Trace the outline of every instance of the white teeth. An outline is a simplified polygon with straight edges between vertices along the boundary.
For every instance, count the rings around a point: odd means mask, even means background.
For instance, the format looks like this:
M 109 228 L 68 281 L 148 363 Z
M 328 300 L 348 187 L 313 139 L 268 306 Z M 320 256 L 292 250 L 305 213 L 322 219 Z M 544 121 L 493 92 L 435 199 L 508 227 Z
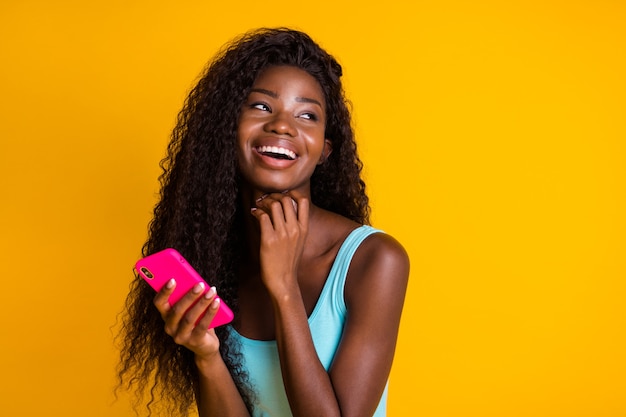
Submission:
M 292 151 L 288 149 L 280 147 L 272 146 L 262 146 L 258 148 L 258 149 L 260 153 L 269 153 L 280 154 L 288 156 L 291 160 L 296 158 L 296 154 Z

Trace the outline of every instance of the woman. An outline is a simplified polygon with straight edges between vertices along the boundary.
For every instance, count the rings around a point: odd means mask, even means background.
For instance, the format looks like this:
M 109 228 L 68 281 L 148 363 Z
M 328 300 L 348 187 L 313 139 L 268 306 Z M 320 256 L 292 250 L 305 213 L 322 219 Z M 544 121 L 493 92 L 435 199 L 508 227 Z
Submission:
M 120 379 L 129 389 L 150 393 L 149 407 L 157 398 L 165 401 L 169 413 L 186 415 L 195 401 L 201 416 L 379 416 L 385 414 L 387 381 L 392 362 L 408 276 L 409 262 L 404 249 L 393 238 L 368 226 L 369 209 L 346 102 L 341 86 L 341 66 L 304 33 L 282 28 L 257 30 L 243 36 L 220 53 L 191 92 L 181 112 L 163 166 L 161 198 L 156 207 L 144 256 L 168 247 L 177 248 L 209 283 L 216 285 L 204 296 L 198 286 L 173 306 L 166 301 L 176 285 L 171 281 L 157 296 L 140 278 L 134 280 L 127 302 L 128 317 L 124 321 Z M 235 312 L 235 320 L 229 325 L 206 331 L 218 307 L 215 286 L 221 297 Z

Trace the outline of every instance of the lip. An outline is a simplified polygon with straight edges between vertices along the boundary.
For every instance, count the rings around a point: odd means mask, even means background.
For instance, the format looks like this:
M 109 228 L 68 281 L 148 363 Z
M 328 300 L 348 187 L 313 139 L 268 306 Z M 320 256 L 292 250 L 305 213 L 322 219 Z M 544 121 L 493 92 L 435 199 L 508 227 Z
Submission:
M 295 152 L 291 150 L 284 147 L 278 146 L 262 146 L 254 148 L 260 153 L 263 154 L 271 153 L 277 155 L 281 155 L 285 157 L 284 159 L 294 160 L 298 157 Z
M 265 165 L 271 168 L 282 169 L 292 166 L 299 158 L 299 154 L 293 143 L 284 139 L 272 137 L 266 137 L 254 142 L 252 145 L 253 154 Z M 261 149 L 265 148 L 268 147 L 274 147 L 279 151 L 277 152 L 287 154 L 295 159 L 278 159 L 261 153 Z
M 253 153 L 256 157 L 261 163 L 263 165 L 273 169 L 283 169 L 288 168 L 297 162 L 298 157 L 292 160 L 290 159 L 279 159 L 268 156 L 260 153 L 257 147 L 253 147 Z

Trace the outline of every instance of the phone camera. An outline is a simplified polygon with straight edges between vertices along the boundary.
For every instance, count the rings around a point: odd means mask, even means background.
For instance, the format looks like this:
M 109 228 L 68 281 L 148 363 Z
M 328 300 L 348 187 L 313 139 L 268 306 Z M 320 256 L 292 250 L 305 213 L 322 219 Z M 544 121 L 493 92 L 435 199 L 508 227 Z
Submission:
M 141 267 L 141 272 L 149 279 L 153 279 L 154 277 L 154 275 L 145 267 Z

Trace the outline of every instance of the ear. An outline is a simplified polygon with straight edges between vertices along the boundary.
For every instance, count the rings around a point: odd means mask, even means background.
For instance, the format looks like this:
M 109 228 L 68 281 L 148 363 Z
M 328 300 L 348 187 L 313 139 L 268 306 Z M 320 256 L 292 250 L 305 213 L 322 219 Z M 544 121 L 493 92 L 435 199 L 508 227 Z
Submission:
M 332 143 L 329 139 L 325 139 L 324 141 L 324 145 L 323 147 L 321 156 L 318 162 L 318 166 L 324 163 L 332 152 Z

